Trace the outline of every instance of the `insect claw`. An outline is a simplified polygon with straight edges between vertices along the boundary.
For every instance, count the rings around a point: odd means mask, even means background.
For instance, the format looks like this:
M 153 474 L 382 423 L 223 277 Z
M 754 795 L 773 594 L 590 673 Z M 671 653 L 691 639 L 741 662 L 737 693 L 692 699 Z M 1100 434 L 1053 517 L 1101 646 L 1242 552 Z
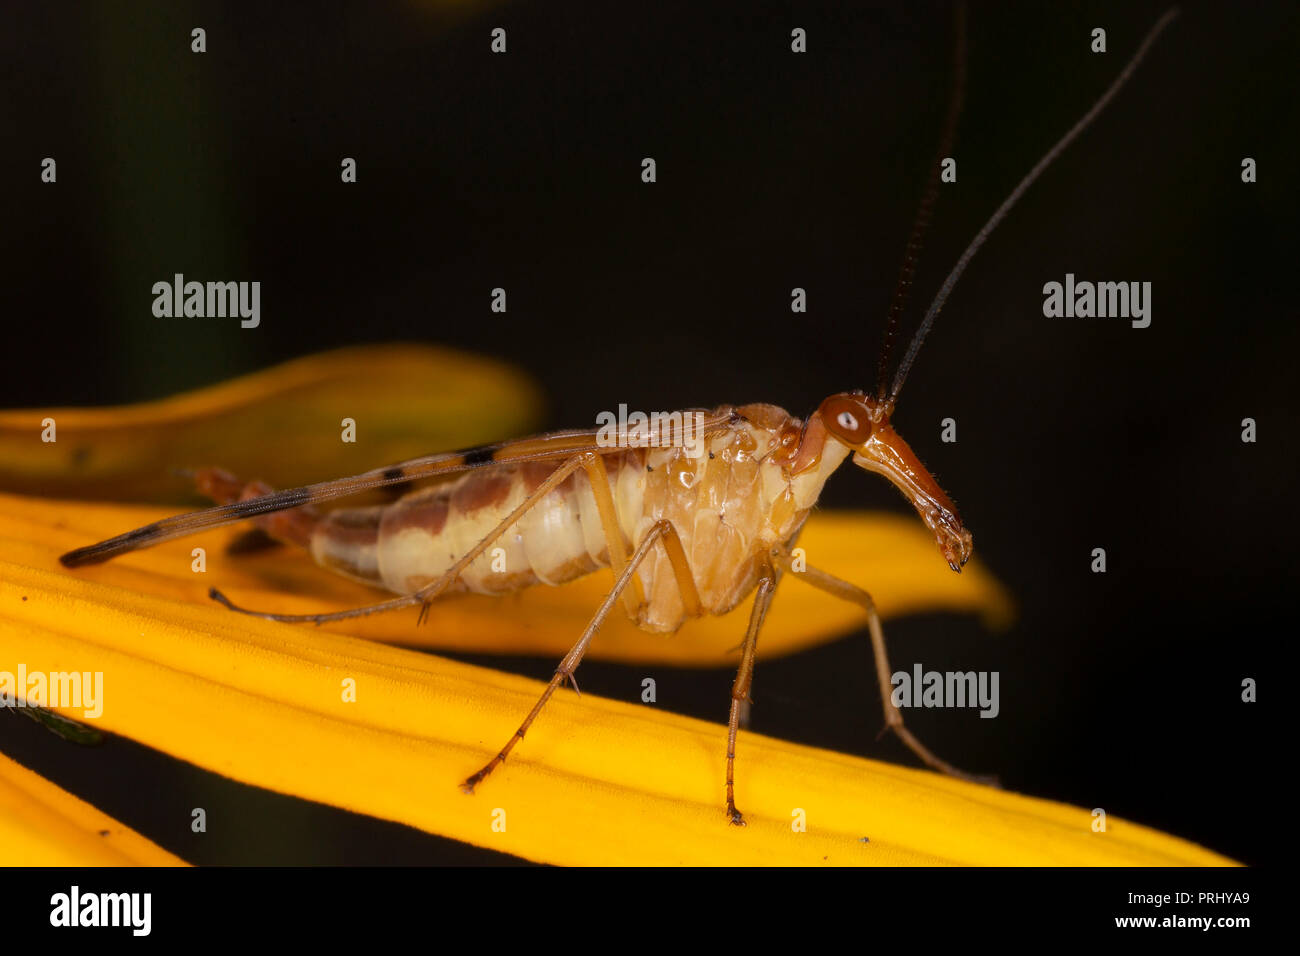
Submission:
M 575 674 L 572 672 L 566 675 L 568 681 L 572 686 L 573 690 L 581 697 L 581 692 L 576 680 Z

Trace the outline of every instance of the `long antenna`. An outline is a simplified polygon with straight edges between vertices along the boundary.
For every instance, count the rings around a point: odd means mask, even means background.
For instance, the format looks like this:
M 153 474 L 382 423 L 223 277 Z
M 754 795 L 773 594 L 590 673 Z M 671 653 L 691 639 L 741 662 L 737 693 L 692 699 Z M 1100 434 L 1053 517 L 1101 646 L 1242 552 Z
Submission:
M 895 375 L 887 404 L 891 412 L 916 356 L 929 331 L 952 289 L 970 261 L 991 233 L 1025 192 L 1039 176 L 1102 111 L 1132 75 L 1160 34 L 1179 14 L 1178 8 L 1174 7 L 1165 12 L 1150 30 L 1131 59 L 1111 85 L 1089 110 L 1042 158 L 1020 182 L 974 238 L 948 276 L 917 330 Z
M 966 6 L 964 0 L 959 0 L 954 8 L 953 73 L 948 112 L 944 122 L 938 147 L 904 254 L 897 285 L 890 306 L 878 366 L 877 399 L 884 401 L 887 387 L 889 361 L 900 318 L 909 298 L 914 272 L 919 261 L 925 238 L 939 194 L 940 162 L 951 153 L 958 119 L 963 105 L 966 70 Z

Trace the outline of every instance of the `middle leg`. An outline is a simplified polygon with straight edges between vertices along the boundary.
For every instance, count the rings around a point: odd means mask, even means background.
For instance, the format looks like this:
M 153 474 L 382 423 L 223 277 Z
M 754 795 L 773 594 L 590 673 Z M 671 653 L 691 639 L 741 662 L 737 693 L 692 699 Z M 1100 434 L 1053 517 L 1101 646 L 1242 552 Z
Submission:
M 887 654 L 881 622 L 873 600 L 868 592 L 852 584 L 811 566 L 795 573 L 789 553 L 779 555 L 779 563 L 796 577 L 816 588 L 841 599 L 859 605 L 867 614 L 886 727 L 890 730 L 927 765 L 938 771 L 957 778 L 986 785 L 998 786 L 997 777 L 971 774 L 959 769 L 936 755 L 917 739 L 905 725 L 901 711 L 892 700 L 893 685 L 891 678 L 892 673 Z
M 742 706 L 749 703 L 753 677 L 757 638 L 771 602 L 777 583 L 777 573 L 768 559 L 764 556 L 759 571 L 759 578 L 746 635 L 742 644 L 742 658 L 732 689 L 728 728 L 726 783 L 727 815 L 731 824 L 745 826 L 743 815 L 736 807 L 734 797 L 734 769 L 736 742 L 741 716 Z
M 671 533 L 675 536 L 675 532 L 668 520 L 661 520 L 652 527 L 624 567 L 613 586 L 578 640 L 558 665 L 547 687 L 514 734 L 487 764 L 461 784 L 461 789 L 468 794 L 498 766 L 504 762 L 516 744 L 521 740 L 556 690 L 567 680 L 572 681 L 573 676 L 594 636 L 612 609 L 629 586 L 640 565 L 660 539 Z

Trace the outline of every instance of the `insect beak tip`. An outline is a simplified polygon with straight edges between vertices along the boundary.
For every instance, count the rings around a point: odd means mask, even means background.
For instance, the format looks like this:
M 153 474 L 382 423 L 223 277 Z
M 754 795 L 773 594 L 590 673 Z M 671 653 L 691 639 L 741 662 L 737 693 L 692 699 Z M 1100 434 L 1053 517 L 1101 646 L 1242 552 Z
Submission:
M 942 522 L 933 527 L 938 537 L 941 552 L 952 571 L 960 573 L 971 557 L 973 550 L 973 538 L 953 515 L 953 523 Z

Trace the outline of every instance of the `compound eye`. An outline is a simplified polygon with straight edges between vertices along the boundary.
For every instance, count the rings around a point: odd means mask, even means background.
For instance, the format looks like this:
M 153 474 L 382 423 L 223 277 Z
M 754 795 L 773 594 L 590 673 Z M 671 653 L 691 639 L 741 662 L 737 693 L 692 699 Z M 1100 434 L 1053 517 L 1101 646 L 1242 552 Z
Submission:
M 843 396 L 836 396 L 826 402 L 822 408 L 823 420 L 830 431 L 842 440 L 853 445 L 860 445 L 868 440 L 872 432 L 872 424 L 869 411 L 862 402 Z

